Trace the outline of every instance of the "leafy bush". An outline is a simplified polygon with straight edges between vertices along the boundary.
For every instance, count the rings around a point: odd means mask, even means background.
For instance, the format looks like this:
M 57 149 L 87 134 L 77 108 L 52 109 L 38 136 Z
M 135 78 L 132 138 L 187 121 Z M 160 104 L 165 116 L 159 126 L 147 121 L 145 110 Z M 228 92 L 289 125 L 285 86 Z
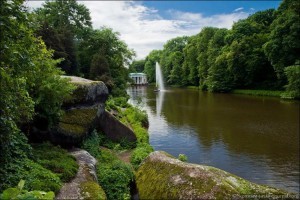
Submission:
M 137 169 L 141 162 L 152 152 L 153 152 L 153 149 L 149 144 L 145 143 L 143 144 L 139 144 L 141 145 L 137 147 L 133 152 L 130 159 L 131 164 Z
M 100 147 L 104 142 L 104 136 L 96 132 L 98 131 L 94 130 L 87 138 L 86 137 L 81 146 L 81 148 L 82 148 L 86 150 L 93 156 L 96 158 L 98 158 L 100 155 Z
M 0 181 L 1 183 L 0 187 L 0 191 L 18 184 L 19 180 L 24 179 L 26 182 L 25 189 L 30 190 L 37 190 L 58 192 L 61 186 L 60 178 L 49 170 L 42 167 L 42 166 L 35 162 L 26 158 L 27 159 L 19 159 L 1 166 L 0 171 Z
M 135 107 L 128 107 L 124 112 L 124 117 L 125 115 L 130 124 L 135 124 L 137 123 L 144 127 L 148 127 L 148 117 L 146 112 L 139 109 Z
M 18 199 L 22 200 L 29 199 L 37 199 L 50 200 L 54 199 L 55 195 L 52 191 L 48 192 L 33 190 L 35 191 L 31 191 L 23 190 L 23 189 L 25 182 L 24 180 L 21 180 L 16 188 L 9 188 L 3 191 L 4 192 L 0 195 L 0 199 Z
M 133 180 L 134 176 L 130 165 L 126 164 L 119 160 L 115 160 L 111 163 L 107 164 L 105 164 L 98 166 L 97 173 L 99 180 L 100 183 L 104 190 L 106 194 L 108 199 L 130 199 L 130 190 L 129 185 L 132 180 Z
M 293 65 L 295 66 L 290 66 L 285 68 L 285 73 L 287 77 L 288 80 L 288 84 L 284 87 L 286 87 L 286 93 L 285 91 L 282 95 L 283 98 L 294 98 L 299 99 L 300 97 L 300 65 Z
M 97 168 L 97 174 L 99 182 L 106 194 L 108 199 L 130 199 L 130 190 L 129 185 L 131 181 L 132 181 L 134 177 L 133 170 L 131 166 L 118 159 L 116 155 L 110 150 L 106 149 L 101 149 L 101 156 L 98 158 L 99 162 Z
M 58 175 L 63 182 L 67 182 L 71 180 L 76 174 L 78 170 L 78 165 L 75 158 L 73 156 L 69 155 L 67 151 L 63 149 L 58 146 L 54 146 L 49 143 L 43 143 L 45 144 L 34 145 L 33 152 L 35 161 L 47 169 Z
M 178 159 L 183 162 L 186 162 L 188 159 L 186 155 L 184 154 L 179 154 Z

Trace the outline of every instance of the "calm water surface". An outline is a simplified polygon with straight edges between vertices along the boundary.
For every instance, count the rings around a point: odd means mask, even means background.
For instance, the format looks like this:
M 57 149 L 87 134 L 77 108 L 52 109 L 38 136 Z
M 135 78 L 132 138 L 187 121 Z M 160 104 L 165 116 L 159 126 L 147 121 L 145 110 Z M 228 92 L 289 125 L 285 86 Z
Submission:
M 127 90 L 128 94 L 131 96 L 130 103 L 139 105 L 142 109 L 147 111 L 150 124 L 149 128 L 150 140 L 150 144 L 157 150 L 163 150 L 177 157 L 179 153 L 187 154 L 189 162 L 213 166 L 235 174 L 256 183 L 263 184 L 280 188 L 293 192 L 299 192 L 299 101 L 285 101 L 278 98 L 255 97 L 244 95 L 222 94 L 212 94 L 190 89 L 168 89 L 164 92 L 154 93 L 154 87 L 132 87 Z

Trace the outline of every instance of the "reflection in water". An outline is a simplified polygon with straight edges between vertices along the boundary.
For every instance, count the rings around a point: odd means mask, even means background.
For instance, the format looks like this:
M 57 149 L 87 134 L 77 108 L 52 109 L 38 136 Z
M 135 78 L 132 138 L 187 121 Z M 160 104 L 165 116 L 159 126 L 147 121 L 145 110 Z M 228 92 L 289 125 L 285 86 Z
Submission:
M 165 91 L 160 91 L 156 93 L 156 112 L 157 116 L 160 116 L 161 115 L 162 103 L 163 105 Z
M 270 98 L 246 96 L 242 95 L 220 94 L 203 93 L 195 90 L 181 89 L 171 89 L 163 93 L 155 93 L 151 87 L 137 87 L 133 88 L 129 88 L 128 92 L 131 97 L 130 103 L 136 104 L 139 98 L 142 98 L 141 107 L 147 111 L 150 124 L 149 128 L 150 140 L 151 145 L 157 150 L 164 150 L 177 157 L 181 153 L 186 154 L 190 162 L 214 166 L 230 172 L 254 182 L 281 188 L 294 192 L 299 192 L 299 102 L 283 101 L 276 98 Z

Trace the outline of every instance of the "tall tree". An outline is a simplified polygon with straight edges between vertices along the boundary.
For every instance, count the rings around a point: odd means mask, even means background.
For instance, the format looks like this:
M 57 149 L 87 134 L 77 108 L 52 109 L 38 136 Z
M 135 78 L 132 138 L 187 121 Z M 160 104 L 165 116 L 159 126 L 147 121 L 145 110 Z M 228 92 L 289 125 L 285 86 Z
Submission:
M 161 57 L 162 51 L 160 50 L 154 50 L 149 53 L 150 54 L 146 57 L 145 62 L 145 67 L 144 71 L 147 75 L 147 78 L 149 83 L 152 83 L 156 81 L 155 78 L 156 78 L 155 73 L 155 66 L 157 61 L 158 63 Z
M 52 52 L 47 50 L 45 44 L 41 39 L 34 37 L 27 11 L 22 5 L 24 1 L 20 0 L 6 1 L 1 1 L 0 27 L 1 25 L 0 56 L 0 92 L 1 96 L 0 101 L 0 153 L 1 151 L 0 161 L 1 167 L 5 163 L 12 162 L 16 159 L 22 159 L 25 155 L 24 142 L 26 138 L 19 129 L 21 124 L 33 119 L 41 118 L 46 119 L 51 126 L 56 122 L 60 115 L 61 107 L 63 100 L 73 90 L 67 80 L 59 78 L 62 73 L 56 66 L 59 60 L 52 60 Z
M 187 44 L 183 50 L 184 56 L 183 70 L 184 78 L 183 76 L 184 85 L 189 85 L 198 86 L 199 84 L 199 71 L 198 69 L 199 63 L 197 59 L 198 55 L 197 44 L 197 40 L 196 36 L 191 36 L 189 39 Z
M 166 42 L 166 43 L 164 46 L 161 57 L 160 64 L 161 65 L 163 74 L 166 79 L 167 84 L 168 83 L 170 82 L 169 79 L 170 78 L 171 70 L 173 69 L 172 60 L 171 58 L 173 53 L 176 52 L 183 52 L 183 50 L 187 43 L 188 39 L 187 35 L 182 37 L 177 37 Z M 182 67 L 181 65 L 180 67 Z
M 209 27 L 207 27 L 203 29 L 202 30 L 197 36 L 197 49 L 198 57 L 197 57 L 199 64 L 198 68 L 199 72 L 199 86 L 203 89 L 205 90 L 207 86 L 206 83 L 206 81 L 208 73 L 209 66 L 208 61 L 208 45 L 210 40 L 214 35 L 217 29 L 218 28 Z
M 129 72 L 132 73 L 139 72 L 143 72 L 145 67 L 145 60 L 135 60 L 130 64 L 129 68 Z
M 268 40 L 268 36 L 270 32 L 270 26 L 274 18 L 274 12 L 273 8 L 268 10 L 262 11 L 257 12 L 246 19 L 241 20 L 234 24 L 232 29 L 229 33 L 229 37 L 232 38 L 230 46 L 229 61 L 229 67 L 232 72 L 234 76 L 234 81 L 237 88 L 251 88 L 258 87 L 262 88 L 266 87 L 270 88 L 272 84 L 272 87 L 276 87 L 276 79 L 274 71 L 270 63 L 265 55 L 263 50 L 263 46 Z
M 268 41 L 265 46 L 265 52 L 272 64 L 278 76 L 282 82 L 285 82 L 284 68 L 293 65 L 300 60 L 299 51 L 300 53 L 300 17 L 299 13 L 300 7 L 300 2 L 297 0 L 284 0 L 281 4 L 276 12 L 276 18 L 273 22 L 271 26 L 272 30 Z
M 42 37 L 45 42 L 47 46 L 55 51 L 54 58 L 63 58 L 64 60 L 59 65 L 63 70 L 69 74 L 73 74 L 78 73 L 76 53 L 76 44 L 81 42 L 85 38 L 86 34 L 91 27 L 91 20 L 89 10 L 83 5 L 78 3 L 74 0 L 57 0 L 55 1 L 46 1 L 42 8 L 37 9 L 35 12 L 35 17 L 38 22 L 39 26 L 36 31 L 37 35 Z
M 96 30 L 90 30 L 85 40 L 79 44 L 78 58 L 79 56 L 80 71 L 87 77 L 88 77 L 103 81 L 106 83 L 112 93 L 116 96 L 120 91 L 124 96 L 126 87 L 126 83 L 128 79 L 128 71 L 125 66 L 128 66 L 132 58 L 135 54 L 133 50 L 129 49 L 125 42 L 119 39 L 119 33 L 114 31 L 109 28 L 103 27 L 102 29 Z M 104 67 L 106 69 L 103 71 Z

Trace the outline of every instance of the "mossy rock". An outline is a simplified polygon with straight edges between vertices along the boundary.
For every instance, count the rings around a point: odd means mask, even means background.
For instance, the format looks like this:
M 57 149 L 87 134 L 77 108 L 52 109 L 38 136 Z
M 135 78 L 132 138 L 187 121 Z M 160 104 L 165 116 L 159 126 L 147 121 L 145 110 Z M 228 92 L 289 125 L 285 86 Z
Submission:
M 101 103 L 104 103 L 108 97 L 108 90 L 105 84 L 101 81 L 94 81 L 74 76 L 61 76 L 64 78 L 69 78 L 71 83 L 75 85 L 76 87 L 72 94 L 69 98 L 64 100 L 64 106 L 66 107 L 70 107 L 78 105 L 93 105 Z
M 116 118 L 110 113 L 106 111 L 104 111 L 104 113 L 96 120 L 98 120 L 97 125 L 97 129 L 105 134 L 108 138 L 112 140 L 112 141 L 119 142 L 123 140 L 127 140 L 129 142 L 136 142 L 137 140 L 137 138 L 135 134 L 132 129 L 127 126 L 120 121 Z
M 268 195 L 286 195 L 288 192 L 266 186 L 256 184 L 224 171 L 213 167 L 182 162 L 181 161 L 170 156 L 164 152 L 157 151 L 150 154 L 144 161 L 138 169 L 136 173 L 136 181 L 140 199 L 224 199 L 241 198 L 245 195 L 253 194 Z
M 95 121 L 97 117 L 97 113 L 98 111 L 96 107 L 88 107 L 84 108 L 75 108 L 65 111 L 65 112 L 59 122 L 57 127 L 54 128 L 52 132 L 52 138 L 51 138 L 53 142 L 61 144 L 79 144 L 86 135 L 95 128 Z
M 82 196 L 84 200 L 107 200 L 106 195 L 104 191 L 100 185 L 95 182 L 89 181 L 88 181 L 80 184 L 81 196 Z

